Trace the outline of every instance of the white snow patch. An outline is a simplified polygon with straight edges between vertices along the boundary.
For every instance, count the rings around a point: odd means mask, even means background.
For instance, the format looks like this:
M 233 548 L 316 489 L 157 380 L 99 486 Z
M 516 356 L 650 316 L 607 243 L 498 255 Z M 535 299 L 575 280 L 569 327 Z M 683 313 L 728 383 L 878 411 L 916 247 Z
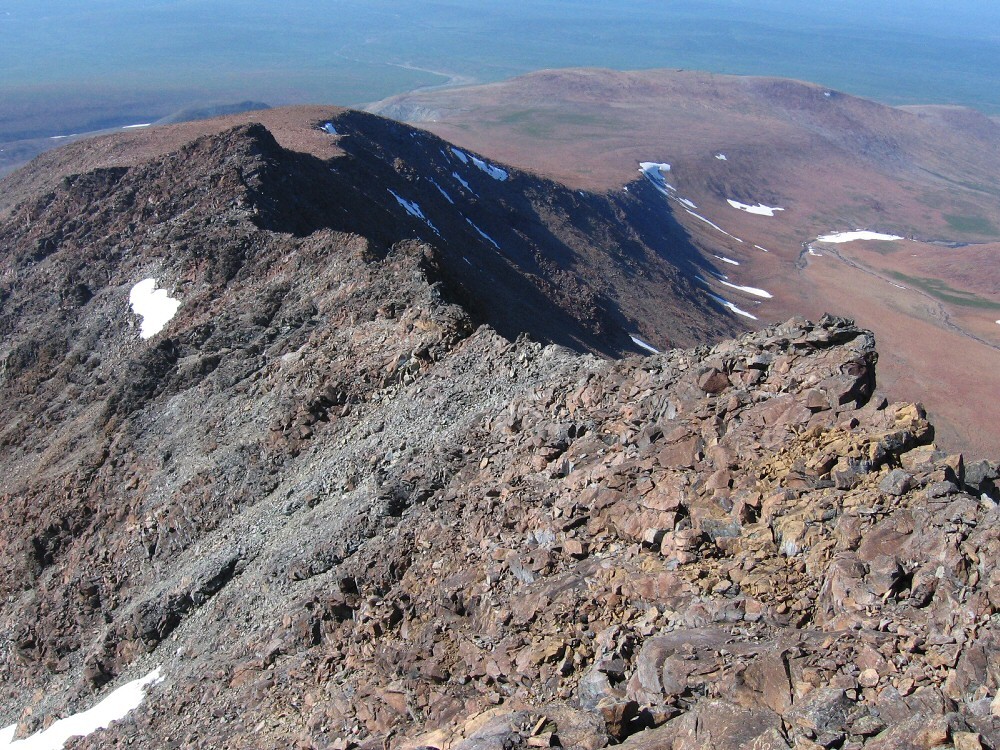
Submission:
M 904 286 L 890 281 L 889 283 L 893 286 L 899 289 L 905 290 L 908 288 Z
M 467 165 L 469 160 L 466 154 L 462 151 L 454 147 L 449 147 L 452 152 L 462 163 Z
M 743 240 L 727 232 L 713 222 L 701 215 L 694 212 L 689 209 L 685 208 L 686 212 L 717 230 L 718 231 L 743 244 Z
M 757 249 L 758 249 L 764 252 L 770 252 L 770 251 L 760 245 L 754 244 L 753 246 Z
M 499 244 L 495 240 L 482 230 L 474 223 L 470 219 L 466 217 L 467 222 L 478 234 L 491 243 L 499 250 L 500 248 Z
M 654 186 L 660 192 L 669 197 L 671 191 L 676 190 L 673 186 L 666 182 L 665 174 L 670 171 L 671 165 L 667 163 L 647 162 L 639 162 L 639 170 Z
M 891 241 L 904 239 L 900 236 L 876 232 L 865 230 L 836 233 L 819 236 L 816 241 L 834 244 L 844 243 L 854 241 Z
M 770 299 L 774 296 L 765 290 L 758 288 L 746 286 L 742 286 L 731 283 L 722 279 L 717 279 L 718 283 L 730 288 L 758 297 L 766 299 Z
M 623 189 L 624 192 L 629 192 L 629 190 L 627 186 L 624 186 Z
M 824 97 L 826 97 L 828 98 L 832 96 L 832 92 L 828 91 L 824 91 L 823 93 Z
M 494 179 L 500 181 L 506 181 L 509 176 L 505 170 L 490 164 L 472 155 L 471 159 L 474 165 Z
M 153 123 L 142 123 L 136 124 L 124 126 L 123 125 L 122 129 L 134 129 L 150 127 Z
M 652 353 L 656 354 L 660 353 L 659 350 L 642 340 L 634 336 L 630 335 L 630 339 L 638 346 Z
M 321 125 L 320 129 L 331 135 L 339 135 L 333 123 L 328 121 Z
M 755 205 L 750 205 L 739 202 L 732 199 L 727 199 L 728 204 L 733 207 L 751 214 L 773 217 L 776 211 L 783 211 L 786 209 L 779 207 L 770 207 L 759 203 Z
M 719 304 L 729 309 L 734 313 L 750 319 L 757 320 L 757 317 L 750 313 L 738 307 L 731 302 L 719 296 L 710 293 L 709 296 Z
M 723 262 L 733 265 L 737 266 L 741 265 L 739 261 L 729 258 L 725 256 L 717 255 L 712 255 L 717 259 Z
M 808 246 L 807 250 L 809 255 L 811 256 L 818 257 L 823 257 L 823 255 L 822 254 L 817 252 L 812 246 Z
M 791 538 L 783 539 L 780 550 L 786 557 L 792 557 L 798 554 L 800 550 L 796 541 Z
M 996 323 L 998 325 L 1000 325 L 1000 320 L 997 320 Z
M 474 195 L 477 195 L 471 188 L 468 182 L 461 177 L 457 172 L 452 172 L 452 177 L 456 179 L 465 189 L 465 190 Z
M 684 198 L 678 197 L 678 201 L 683 205 L 690 209 L 696 209 L 697 205 L 688 199 Z
M 396 200 L 409 214 L 422 221 L 437 234 L 441 236 L 438 230 L 424 214 L 417 203 L 409 201 L 397 194 L 392 189 L 387 190 L 393 195 Z
M 134 285 L 130 291 L 129 298 L 130 304 L 134 313 L 142 318 L 140 333 L 141 339 L 148 339 L 160 332 L 176 313 L 180 305 L 180 301 L 170 297 L 166 289 L 156 289 L 157 281 L 153 278 L 147 278 Z
M 121 686 L 93 707 L 87 710 L 56 721 L 46 729 L 20 740 L 13 740 L 16 725 L 4 728 L 0 733 L 0 750 L 60 750 L 71 737 L 88 735 L 98 730 L 106 728 L 114 721 L 122 719 L 144 701 L 146 687 L 161 683 L 163 679 L 159 667 L 145 676 Z
M 727 156 L 723 153 L 719 153 L 715 155 L 715 159 L 722 161 L 728 161 Z
M 65 139 L 69 137 L 68 135 L 59 135 L 55 136 L 51 136 L 50 139 L 53 140 L 58 140 Z
M 417 218 L 423 220 L 426 218 L 417 203 L 406 200 L 390 189 L 389 192 L 394 196 L 397 201 L 408 213 Z
M 447 192 L 431 177 L 430 181 L 437 189 L 447 201 L 453 205 L 456 203 Z

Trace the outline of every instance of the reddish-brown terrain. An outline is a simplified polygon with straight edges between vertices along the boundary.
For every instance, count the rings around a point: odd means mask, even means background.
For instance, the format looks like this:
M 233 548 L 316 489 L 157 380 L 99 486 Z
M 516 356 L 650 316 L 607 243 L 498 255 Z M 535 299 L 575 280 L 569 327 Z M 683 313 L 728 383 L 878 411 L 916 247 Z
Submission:
M 775 296 L 764 301 L 715 284 L 715 291 L 766 322 L 799 313 L 815 316 L 827 311 L 852 315 L 887 343 L 879 375 L 890 393 L 923 399 L 936 419 L 940 438 L 952 446 L 996 452 L 1000 441 L 1000 299 L 1000 124 L 976 112 L 958 107 L 890 107 L 796 81 L 677 71 L 618 72 L 603 70 L 544 71 L 503 83 L 405 95 L 374 105 L 373 110 L 418 124 L 452 141 L 573 186 L 593 191 L 619 191 L 636 181 L 639 161 L 671 163 L 668 179 L 680 197 L 696 203 L 698 213 L 744 243 L 724 235 L 672 203 L 677 218 L 708 258 L 718 253 L 739 261 L 742 266 L 720 266 L 735 284 L 765 289 Z M 806 245 L 822 234 L 865 229 L 906 237 L 907 242 L 860 242 L 816 247 L 818 255 L 804 254 Z M 748 214 L 730 206 L 726 199 L 786 209 L 772 217 Z
M 672 218 L 684 208 L 657 172 L 611 191 L 583 192 L 372 114 L 319 108 L 267 112 L 81 142 L 45 155 L 0 183 L 0 744 L 33 734 L 26 748 L 45 743 L 73 717 L 145 674 L 145 688 L 111 726 L 68 741 L 69 748 L 297 748 L 323 750 L 598 750 L 618 743 L 631 750 L 931 750 L 998 750 L 1000 742 L 1000 465 L 938 448 L 933 423 L 920 405 L 885 398 L 877 368 L 893 351 L 850 319 L 800 317 L 728 340 L 739 320 L 720 304 L 727 258 L 753 256 L 740 242 L 724 248 Z M 855 255 L 807 257 L 833 263 L 828 278 L 855 290 L 862 279 L 876 290 L 910 241 L 877 268 L 854 269 Z M 637 334 L 657 345 L 696 342 L 641 358 Z M 753 216 L 728 227 L 749 237 Z

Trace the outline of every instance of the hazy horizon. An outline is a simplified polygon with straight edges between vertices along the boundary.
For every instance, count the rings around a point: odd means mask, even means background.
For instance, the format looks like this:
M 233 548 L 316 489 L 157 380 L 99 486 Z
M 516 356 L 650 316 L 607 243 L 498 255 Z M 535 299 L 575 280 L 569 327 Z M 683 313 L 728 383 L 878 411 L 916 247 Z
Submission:
M 156 119 L 183 107 L 250 99 L 275 105 L 307 102 L 358 105 L 417 88 L 457 80 L 476 83 L 499 80 L 543 68 L 579 66 L 637 69 L 660 67 L 799 78 L 892 104 L 921 103 L 965 104 L 991 114 L 1000 114 L 1000 8 L 967 1 L 944 6 L 929 0 L 909 0 L 903 14 L 896 3 L 835 0 L 819 6 L 782 0 L 638 1 L 621 8 L 590 0 L 539 0 L 528 7 L 506 0 L 485 5 L 471 0 L 425 0 L 407 3 L 343 1 L 326 4 L 290 0 L 279 7 L 257 0 L 159 0 L 75 2 L 0 0 L 0 67 L 3 71 L 0 138 L 33 137 Z

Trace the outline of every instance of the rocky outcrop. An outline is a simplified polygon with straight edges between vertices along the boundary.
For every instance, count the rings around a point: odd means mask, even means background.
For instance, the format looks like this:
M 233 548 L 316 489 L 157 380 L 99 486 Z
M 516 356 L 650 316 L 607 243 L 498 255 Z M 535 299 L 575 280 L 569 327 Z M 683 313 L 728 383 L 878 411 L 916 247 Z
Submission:
M 998 551 L 996 496 L 969 485 L 963 459 L 934 451 L 931 428 L 917 404 L 887 404 L 872 394 L 875 354 L 870 334 L 832 317 L 814 325 L 800 320 L 712 348 L 604 363 L 479 331 L 417 370 L 411 381 L 382 384 L 356 419 L 339 419 L 306 439 L 309 471 L 291 468 L 276 489 L 204 538 L 235 545 L 227 554 L 183 551 L 172 565 L 180 583 L 132 606 L 96 660 L 119 672 L 135 659 L 165 661 L 168 678 L 130 722 L 89 741 L 94 748 L 135 736 L 158 746 L 264 746 L 343 747 L 376 743 L 402 747 L 600 747 L 615 741 L 642 747 L 921 747 L 997 742 L 995 649 L 997 592 L 990 562 Z M 492 386 L 503 394 L 485 397 L 456 420 L 455 402 Z M 414 413 L 430 418 L 414 441 Z M 361 438 L 375 421 L 383 428 L 374 441 Z M 978 466 L 977 482 L 997 467 Z M 279 452 L 304 449 L 279 440 Z M 449 409 L 449 427 L 435 426 Z
M 5 262 L 27 287 L 74 269 L 43 301 L 10 288 L 0 312 L 14 343 L 5 356 L 0 592 L 0 717 L 26 734 L 93 702 L 126 678 L 160 667 L 164 678 L 125 721 L 76 742 L 75 747 L 532 748 L 536 747 L 799 748 L 996 747 L 1000 740 L 998 685 L 998 466 L 938 452 L 923 408 L 878 396 L 874 337 L 846 319 L 796 320 L 714 345 L 612 361 L 494 332 L 464 309 L 441 250 L 417 240 L 381 247 L 357 235 L 323 228 L 297 233 L 257 227 L 248 209 L 203 186 L 169 210 L 175 232 L 205 218 L 204 253 L 75 240 Z M 181 307 L 164 331 L 142 341 L 127 305 L 129 282 L 151 272 L 172 278 Z M 88 205 L 108 206 L 129 174 L 91 175 Z M 39 205 L 25 238 L 45 223 L 45 206 Z M 72 189 L 47 204 L 72 203 Z M 198 207 L 219 200 L 220 216 Z

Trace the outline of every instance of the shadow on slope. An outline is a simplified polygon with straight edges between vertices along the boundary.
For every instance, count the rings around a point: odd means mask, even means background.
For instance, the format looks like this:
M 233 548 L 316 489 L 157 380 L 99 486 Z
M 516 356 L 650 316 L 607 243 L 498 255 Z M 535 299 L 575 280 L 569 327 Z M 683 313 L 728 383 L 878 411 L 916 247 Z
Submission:
M 474 154 L 461 152 L 435 136 L 383 118 L 357 112 L 346 112 L 330 121 L 344 155 L 328 161 L 282 150 L 260 126 L 249 129 L 264 160 L 260 173 L 246 175 L 262 228 L 304 235 L 323 227 L 359 233 L 384 250 L 402 238 L 418 238 L 440 249 L 442 274 L 448 285 L 475 317 L 511 339 L 525 332 L 540 340 L 612 355 L 636 350 L 629 334 L 636 333 L 674 345 L 690 345 L 726 336 L 739 329 L 727 314 L 718 310 L 692 281 L 705 264 L 656 191 L 638 190 L 635 195 L 601 195 L 576 191 L 532 174 L 496 165 Z

